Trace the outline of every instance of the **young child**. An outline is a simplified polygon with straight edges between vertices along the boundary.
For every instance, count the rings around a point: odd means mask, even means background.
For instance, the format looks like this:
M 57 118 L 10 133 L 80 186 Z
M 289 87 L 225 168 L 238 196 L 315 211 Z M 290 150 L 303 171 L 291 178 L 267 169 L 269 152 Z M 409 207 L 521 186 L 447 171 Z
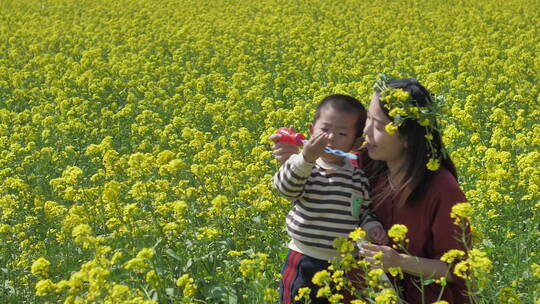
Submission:
M 297 303 L 294 299 L 300 288 L 307 287 L 311 289 L 311 303 L 328 303 L 328 299 L 316 297 L 318 287 L 312 283 L 313 274 L 325 269 L 330 265 L 328 261 L 339 256 L 339 252 L 332 246 L 334 239 L 341 237 L 347 238 L 349 233 L 359 226 L 366 232 L 370 240 L 377 243 L 386 243 L 386 235 L 381 223 L 376 220 L 371 211 L 368 180 L 362 171 L 351 164 L 347 159 L 322 152 L 326 146 L 348 152 L 359 147 L 366 118 L 366 110 L 358 100 L 346 95 L 332 95 L 323 99 L 317 107 L 313 123 L 309 123 L 310 139 L 304 146 L 302 153 L 291 156 L 280 168 L 274 176 L 274 183 L 279 192 L 294 203 L 286 219 L 287 230 L 290 237 L 289 250 L 282 272 L 280 287 L 280 304 Z

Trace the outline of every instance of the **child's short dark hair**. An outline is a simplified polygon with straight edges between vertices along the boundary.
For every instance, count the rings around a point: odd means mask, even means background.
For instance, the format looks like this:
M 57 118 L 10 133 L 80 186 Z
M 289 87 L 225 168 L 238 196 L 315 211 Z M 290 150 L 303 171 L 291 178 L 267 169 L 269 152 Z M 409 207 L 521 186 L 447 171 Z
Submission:
M 360 137 L 363 132 L 365 125 L 367 114 L 366 110 L 359 100 L 351 96 L 340 94 L 336 94 L 325 97 L 316 108 L 316 112 L 314 117 L 313 124 L 320 118 L 321 112 L 323 108 L 330 107 L 335 110 L 340 112 L 347 113 L 357 113 L 358 117 L 355 126 L 356 133 L 356 137 Z

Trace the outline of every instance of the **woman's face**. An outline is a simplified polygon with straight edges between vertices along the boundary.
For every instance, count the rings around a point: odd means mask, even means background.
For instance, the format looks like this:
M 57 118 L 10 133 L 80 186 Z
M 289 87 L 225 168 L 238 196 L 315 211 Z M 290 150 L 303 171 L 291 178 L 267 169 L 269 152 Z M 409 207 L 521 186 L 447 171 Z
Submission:
M 391 167 L 395 164 L 399 168 L 405 159 L 405 151 L 407 144 L 405 140 L 400 135 L 398 131 L 391 135 L 385 129 L 385 127 L 390 121 L 383 111 L 382 111 L 378 95 L 374 93 L 368 109 L 366 124 L 364 129 L 365 139 L 367 142 L 366 148 L 371 159 L 383 161 L 387 162 L 388 166 Z

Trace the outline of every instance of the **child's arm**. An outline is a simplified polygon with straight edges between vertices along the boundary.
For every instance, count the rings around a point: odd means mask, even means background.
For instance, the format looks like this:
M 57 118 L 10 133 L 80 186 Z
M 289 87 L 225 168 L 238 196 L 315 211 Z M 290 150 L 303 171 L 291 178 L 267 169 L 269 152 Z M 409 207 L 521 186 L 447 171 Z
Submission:
M 288 199 L 295 199 L 299 198 L 303 195 L 305 183 L 309 177 L 317 159 L 323 152 L 323 150 L 327 143 L 328 137 L 326 134 L 322 133 L 311 138 L 304 148 L 303 152 L 297 155 L 293 155 L 282 165 L 274 176 L 274 183 L 279 192 Z
M 385 244 L 389 241 L 385 231 L 381 223 L 377 219 L 374 214 L 372 210 L 372 205 L 371 200 L 365 199 L 361 208 L 360 225 L 367 234 L 368 240 L 380 244 Z
M 297 199 L 303 196 L 305 184 L 309 177 L 315 164 L 305 161 L 302 153 L 291 156 L 279 169 L 274 176 L 274 184 L 279 192 L 285 197 L 289 199 Z

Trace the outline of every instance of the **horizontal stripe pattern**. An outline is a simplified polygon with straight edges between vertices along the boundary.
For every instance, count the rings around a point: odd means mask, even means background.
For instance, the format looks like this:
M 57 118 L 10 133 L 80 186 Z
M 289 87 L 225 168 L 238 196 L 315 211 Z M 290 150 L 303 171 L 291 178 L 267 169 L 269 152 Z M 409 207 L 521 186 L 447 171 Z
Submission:
M 325 168 L 319 164 L 306 163 L 301 154 L 291 156 L 287 162 L 281 166 L 274 176 L 274 182 L 277 189 L 282 195 L 293 202 L 293 206 L 286 219 L 287 232 L 294 240 L 301 243 L 303 247 L 316 252 L 323 249 L 326 253 L 330 250 L 337 252 L 332 246 L 334 239 L 341 237 L 348 237 L 349 233 L 358 227 L 376 220 L 371 211 L 371 203 L 369 199 L 369 183 L 363 172 L 359 169 L 351 166 L 347 168 Z M 358 197 L 363 198 L 363 203 L 361 207 L 360 216 L 356 217 L 352 215 L 352 200 Z M 310 251 L 303 254 L 310 255 Z

